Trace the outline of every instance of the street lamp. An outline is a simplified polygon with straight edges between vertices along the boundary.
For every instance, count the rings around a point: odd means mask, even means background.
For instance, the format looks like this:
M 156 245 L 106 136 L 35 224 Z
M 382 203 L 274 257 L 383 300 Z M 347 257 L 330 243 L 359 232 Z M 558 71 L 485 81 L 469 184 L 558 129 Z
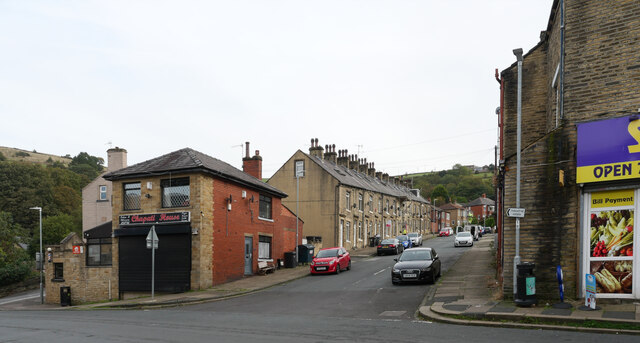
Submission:
M 40 207 L 32 207 L 29 209 L 34 210 L 38 210 L 39 212 L 39 226 L 40 248 L 39 252 L 40 266 L 40 294 L 41 304 L 45 303 L 44 302 L 43 293 L 43 279 L 44 265 L 44 261 L 42 247 L 42 208 Z

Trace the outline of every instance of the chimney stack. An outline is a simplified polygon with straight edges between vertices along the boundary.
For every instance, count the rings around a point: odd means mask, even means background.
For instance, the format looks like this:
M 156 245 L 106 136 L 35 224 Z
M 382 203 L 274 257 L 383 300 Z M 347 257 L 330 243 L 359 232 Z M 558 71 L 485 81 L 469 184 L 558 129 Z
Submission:
M 335 144 L 333 145 L 327 145 L 325 146 L 326 152 L 324 156 L 324 159 L 328 161 L 330 161 L 334 163 L 337 163 L 337 154 L 335 151 Z
M 121 169 L 127 167 L 127 150 L 118 147 L 107 149 L 107 171 L 109 172 Z
M 368 170 L 367 166 L 367 162 L 366 158 L 364 159 L 360 159 L 359 162 L 359 167 L 358 171 L 364 174 L 367 174 L 367 170 Z
M 318 142 L 318 138 L 312 138 L 311 141 L 311 146 L 309 150 L 310 155 L 313 156 L 320 158 L 318 159 L 323 159 L 323 155 L 324 150 L 322 146 L 319 146 Z
M 348 150 L 346 149 L 342 150 L 339 150 L 338 153 L 337 164 L 346 168 L 350 167 L 349 166 L 349 161 Z
M 359 164 L 358 161 L 358 157 L 356 153 L 355 155 L 351 155 L 349 161 L 349 169 L 356 170 L 357 172 Z
M 260 180 L 262 179 L 262 158 L 259 154 L 259 150 L 256 150 L 254 156 L 250 158 L 249 151 L 249 147 L 250 143 L 246 141 L 246 148 L 245 152 L 246 156 L 243 159 L 243 171 L 247 174 L 252 176 Z

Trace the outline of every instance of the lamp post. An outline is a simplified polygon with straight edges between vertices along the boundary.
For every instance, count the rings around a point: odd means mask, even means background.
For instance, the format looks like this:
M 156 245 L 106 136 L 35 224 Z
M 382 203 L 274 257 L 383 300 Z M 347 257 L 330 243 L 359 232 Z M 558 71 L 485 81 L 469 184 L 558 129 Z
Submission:
M 29 209 L 34 210 L 38 210 L 39 212 L 39 233 L 40 247 L 39 251 L 40 265 L 40 296 L 41 304 L 45 303 L 44 302 L 43 293 L 43 279 L 44 265 L 44 261 L 42 247 L 42 208 L 40 207 L 32 207 Z

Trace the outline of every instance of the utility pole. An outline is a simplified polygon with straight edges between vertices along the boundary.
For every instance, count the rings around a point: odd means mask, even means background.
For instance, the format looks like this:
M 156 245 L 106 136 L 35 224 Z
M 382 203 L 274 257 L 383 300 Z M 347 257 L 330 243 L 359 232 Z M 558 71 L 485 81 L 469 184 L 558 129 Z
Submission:
M 517 59 L 518 76 L 517 97 L 517 135 L 516 176 L 516 208 L 520 208 L 520 189 L 521 167 L 521 128 L 522 106 L 522 74 L 523 52 L 522 48 L 512 50 Z M 515 231 L 515 237 L 516 241 L 514 261 L 513 262 L 513 289 L 514 301 L 517 297 L 517 266 L 520 262 L 520 218 L 516 216 Z

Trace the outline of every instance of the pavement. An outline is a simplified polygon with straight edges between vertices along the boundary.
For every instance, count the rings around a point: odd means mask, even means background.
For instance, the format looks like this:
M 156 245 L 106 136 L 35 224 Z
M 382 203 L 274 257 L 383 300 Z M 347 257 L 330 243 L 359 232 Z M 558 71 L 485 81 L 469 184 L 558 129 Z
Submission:
M 495 278 L 496 273 L 492 243 L 496 235 L 490 234 L 483 237 L 470 248 L 458 248 L 467 250 L 451 268 L 443 274 L 434 287 L 431 287 L 419 309 L 420 316 L 424 319 L 451 324 L 562 330 L 640 335 L 640 302 L 612 303 L 598 303 L 599 310 L 589 311 L 580 310 L 582 304 L 579 300 L 565 302 L 571 308 L 557 308 L 552 304 L 540 304 L 530 307 L 518 307 L 511 301 L 501 299 L 501 293 Z M 279 285 L 309 275 L 309 265 L 302 265 L 294 268 L 280 268 L 269 274 L 249 276 L 204 290 L 175 294 L 157 294 L 154 298 L 146 297 L 64 307 L 56 305 L 41 305 L 38 297 L 29 300 L 4 302 L 0 298 L 0 310 L 60 310 L 131 309 L 168 307 L 207 302 L 245 295 Z M 375 246 L 350 251 L 353 258 L 367 258 L 376 255 Z

